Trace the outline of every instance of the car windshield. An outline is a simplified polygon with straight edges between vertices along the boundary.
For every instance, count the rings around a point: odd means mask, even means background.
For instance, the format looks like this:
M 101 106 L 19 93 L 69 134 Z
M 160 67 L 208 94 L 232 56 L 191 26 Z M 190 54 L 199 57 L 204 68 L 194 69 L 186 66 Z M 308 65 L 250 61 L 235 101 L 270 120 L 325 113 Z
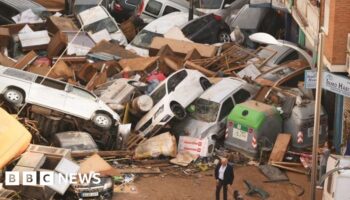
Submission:
M 97 21 L 84 27 L 85 31 L 90 31 L 94 33 L 98 32 L 104 29 L 108 29 L 106 30 L 110 33 L 114 33 L 118 31 L 118 27 L 117 27 L 112 19 L 108 17 L 102 20 Z
M 194 1 L 196 2 L 195 5 L 196 8 L 209 9 L 220 9 L 222 4 L 223 0 L 197 0 L 199 1 Z
M 220 108 L 220 104 L 212 101 L 200 98 L 196 100 L 192 106 L 193 106 L 194 111 L 190 114 L 194 119 L 207 122 L 215 122 Z
M 156 105 L 166 94 L 166 89 L 165 85 L 167 85 L 163 83 L 163 85 L 161 86 L 153 92 L 152 91 L 151 97 L 153 101 L 154 105 Z
M 146 30 L 142 30 L 133 40 L 131 43 L 133 45 L 142 48 L 149 48 L 149 47 L 151 43 L 153 38 L 156 37 L 163 37 L 163 35 L 158 33 L 151 32 Z

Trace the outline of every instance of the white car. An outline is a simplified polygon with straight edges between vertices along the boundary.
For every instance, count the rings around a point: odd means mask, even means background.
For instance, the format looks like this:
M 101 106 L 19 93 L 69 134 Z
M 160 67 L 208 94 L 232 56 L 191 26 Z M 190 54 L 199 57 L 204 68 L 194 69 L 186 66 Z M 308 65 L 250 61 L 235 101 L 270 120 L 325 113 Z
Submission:
M 105 37 L 102 32 L 106 30 L 109 35 L 110 38 L 119 42 L 120 45 L 127 45 L 127 40 L 124 34 L 119 28 L 115 20 L 103 6 L 96 6 L 89 9 L 83 11 L 79 13 L 77 17 L 84 31 L 88 32 L 93 35 L 94 34 L 100 35 L 98 36 L 101 37 Z
M 27 103 L 44 107 L 87 120 L 91 120 L 98 126 L 102 128 L 110 128 L 115 123 L 119 123 L 120 119 L 119 115 L 110 108 L 93 94 L 85 89 L 74 86 L 67 83 L 44 77 L 33 73 L 6 67 L 0 65 L 0 92 L 6 101 L 19 107 L 22 103 Z
M 188 13 L 179 12 L 175 12 L 159 18 L 153 21 L 143 28 L 135 37 L 126 47 L 126 50 L 128 50 L 132 51 L 141 56 L 145 57 L 149 56 L 149 47 L 154 37 L 163 37 L 164 34 L 168 32 L 171 28 L 176 27 L 180 27 L 188 22 Z
M 184 69 L 178 71 L 174 73 L 161 83 L 152 91 L 150 95 L 154 103 L 154 107 L 145 115 L 141 119 L 137 124 L 135 130 L 142 134 L 146 136 L 151 133 L 156 133 L 174 117 L 180 119 L 184 119 L 186 116 L 186 112 L 185 108 L 189 105 L 207 89 L 212 85 L 207 78 L 202 74 L 195 70 Z
M 184 135 L 201 139 L 208 138 L 208 153 L 211 154 L 213 153 L 216 140 L 223 137 L 226 129 L 226 121 L 227 117 L 236 104 L 241 103 L 254 97 L 257 93 L 259 88 L 241 79 L 230 77 L 232 78 L 224 78 L 207 90 L 189 106 L 189 115 L 183 120 L 175 125 L 172 131 L 179 136 Z

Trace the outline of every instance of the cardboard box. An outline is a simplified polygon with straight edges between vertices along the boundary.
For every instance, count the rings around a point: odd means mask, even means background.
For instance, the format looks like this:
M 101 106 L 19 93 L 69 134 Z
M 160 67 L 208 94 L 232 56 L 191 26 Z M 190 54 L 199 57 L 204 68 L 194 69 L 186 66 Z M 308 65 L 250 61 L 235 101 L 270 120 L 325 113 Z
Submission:
M 64 17 L 60 17 L 52 16 L 51 17 L 47 19 L 46 23 L 47 27 L 47 29 L 51 34 L 55 34 L 60 31 L 62 32 L 67 31 L 79 31 L 79 29 L 75 24 L 72 19 Z

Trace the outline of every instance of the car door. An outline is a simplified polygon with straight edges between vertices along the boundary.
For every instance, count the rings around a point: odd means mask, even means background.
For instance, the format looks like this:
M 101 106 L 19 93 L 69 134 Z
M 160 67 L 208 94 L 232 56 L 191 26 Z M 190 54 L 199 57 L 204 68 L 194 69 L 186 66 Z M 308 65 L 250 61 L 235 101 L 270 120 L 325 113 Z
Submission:
M 220 112 L 218 118 L 218 125 L 219 127 L 218 136 L 222 136 L 224 133 L 226 125 L 226 121 L 227 117 L 234 107 L 235 104 L 234 103 L 231 97 L 229 96 L 223 103 L 221 107 Z
M 77 116 L 84 119 L 90 119 L 94 113 L 98 108 L 98 104 L 97 99 L 94 95 L 83 89 L 74 86 L 68 85 L 67 88 L 67 98 L 65 104 L 65 110 L 66 110 L 73 115 Z
M 65 91 L 66 85 L 64 82 L 57 81 L 52 79 L 41 77 L 43 76 L 38 76 L 35 81 L 32 85 L 30 89 L 29 93 L 27 97 L 27 101 L 34 104 L 43 106 L 51 108 L 55 110 L 62 111 L 64 112 L 64 105 L 67 95 Z
M 187 106 L 188 102 L 188 98 L 194 95 L 192 94 L 198 92 L 192 90 L 194 89 L 192 85 L 193 81 L 191 77 L 188 77 L 192 80 L 183 80 L 187 78 L 188 74 L 186 70 L 181 70 L 183 71 L 179 71 L 170 77 L 167 81 L 167 88 L 169 101 L 175 101 L 182 105 L 183 106 Z

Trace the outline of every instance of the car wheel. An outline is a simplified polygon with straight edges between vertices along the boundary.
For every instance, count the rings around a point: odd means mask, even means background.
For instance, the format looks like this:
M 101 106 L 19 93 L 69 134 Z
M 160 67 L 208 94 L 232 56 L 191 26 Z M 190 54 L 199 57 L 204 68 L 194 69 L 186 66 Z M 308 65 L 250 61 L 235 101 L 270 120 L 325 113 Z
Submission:
M 170 108 L 171 110 L 174 114 L 177 119 L 181 119 L 180 120 L 185 118 L 186 116 L 186 112 L 184 108 L 178 103 L 177 102 L 173 102 L 172 104 L 171 102 Z
M 18 90 L 14 89 L 8 89 L 4 94 L 4 96 L 5 100 L 15 105 L 19 105 L 23 102 L 24 98 L 24 96 L 22 92 Z
M 205 78 L 201 78 L 200 81 L 200 83 L 203 89 L 204 90 L 209 89 L 207 88 L 211 87 L 212 84 L 211 84 L 209 80 Z
M 230 34 L 226 31 L 221 31 L 218 35 L 218 41 L 221 43 L 227 43 L 231 41 Z
M 102 128 L 108 129 L 109 128 L 112 126 L 112 121 L 113 121 L 111 117 L 109 115 L 102 113 L 98 113 L 94 116 L 93 120 L 94 124 Z

